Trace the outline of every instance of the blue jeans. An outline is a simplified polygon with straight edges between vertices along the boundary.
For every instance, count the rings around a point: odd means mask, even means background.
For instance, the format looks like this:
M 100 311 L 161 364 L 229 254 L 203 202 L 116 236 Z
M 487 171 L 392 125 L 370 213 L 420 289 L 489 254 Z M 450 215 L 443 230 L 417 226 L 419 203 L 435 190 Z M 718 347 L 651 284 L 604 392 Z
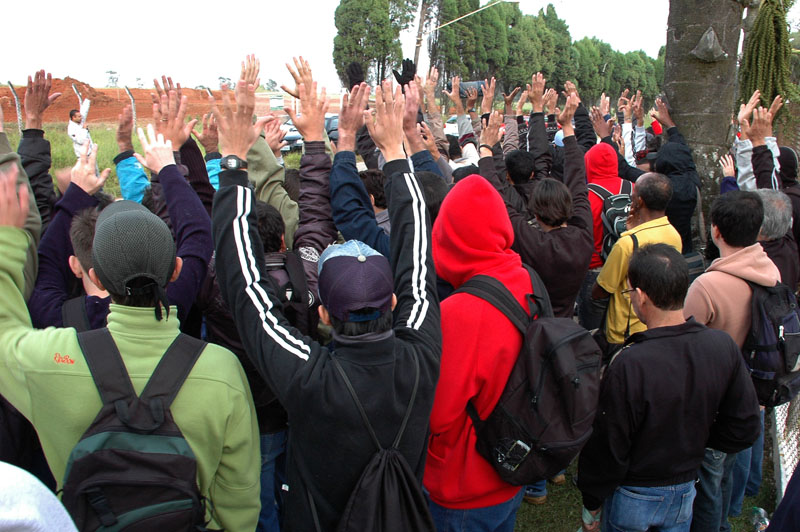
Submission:
M 547 495 L 547 480 L 542 480 L 525 486 L 524 493 L 525 496 L 540 497 Z
M 733 469 L 731 502 L 728 516 L 735 517 L 741 514 L 744 496 L 753 496 L 759 493 L 762 476 L 762 471 L 764 432 L 764 409 L 760 411 L 761 422 L 761 433 L 751 448 L 742 451 L 737 454 L 737 459 Z
M 692 532 L 729 532 L 730 528 L 727 517 L 731 499 L 733 466 L 736 460 L 736 454 L 729 454 L 706 447 L 704 459 L 699 471 L 699 480 L 697 484 L 697 495 L 694 505 L 694 512 L 691 528 Z
M 605 501 L 601 519 L 603 532 L 645 532 L 649 530 L 664 532 L 689 532 L 692 515 L 692 504 L 695 497 L 694 480 L 671 486 L 653 487 L 621 486 Z
M 517 511 L 523 498 L 524 489 L 520 489 L 518 493 L 508 501 L 490 507 L 461 510 L 463 509 L 452 509 L 441 506 L 429 499 L 429 506 L 436 528 L 437 532 L 513 532 L 515 524 Z
M 285 466 L 286 446 L 286 429 L 270 434 L 264 434 L 260 435 L 261 457 L 262 463 L 260 480 L 261 488 L 261 510 L 257 528 L 257 532 L 279 532 L 282 506 L 282 493 L 281 486 L 286 483 L 286 470 Z
M 600 272 L 591 270 L 587 272 L 577 298 L 578 321 L 580 325 L 589 330 L 597 329 L 604 325 L 603 320 L 609 301 L 608 299 L 596 300 L 591 297 L 592 288 Z

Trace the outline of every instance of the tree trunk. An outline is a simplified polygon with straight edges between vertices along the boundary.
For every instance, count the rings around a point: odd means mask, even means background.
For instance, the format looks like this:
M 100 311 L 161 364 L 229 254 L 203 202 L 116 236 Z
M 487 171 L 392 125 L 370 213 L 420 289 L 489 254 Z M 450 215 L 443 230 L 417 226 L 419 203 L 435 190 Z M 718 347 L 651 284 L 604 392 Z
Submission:
M 719 156 L 727 152 L 732 142 L 731 118 L 737 84 L 737 57 L 743 10 L 742 4 L 733 0 L 670 0 L 665 63 L 664 90 L 669 104 L 672 117 L 690 145 L 702 184 L 703 206 L 706 214 L 714 196 L 718 194 L 721 173 L 718 164 Z M 715 62 L 703 62 L 691 54 L 709 27 L 713 28 L 721 46 L 727 56 Z

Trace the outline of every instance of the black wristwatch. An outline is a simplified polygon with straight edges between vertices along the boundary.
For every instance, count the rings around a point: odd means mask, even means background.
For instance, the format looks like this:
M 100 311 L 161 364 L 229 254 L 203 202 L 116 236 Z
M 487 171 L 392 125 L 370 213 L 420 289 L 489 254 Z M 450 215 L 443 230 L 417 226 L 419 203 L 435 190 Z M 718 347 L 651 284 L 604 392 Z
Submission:
M 229 170 L 242 170 L 247 169 L 248 166 L 246 161 L 234 155 L 229 155 L 222 158 L 220 162 L 221 168 Z

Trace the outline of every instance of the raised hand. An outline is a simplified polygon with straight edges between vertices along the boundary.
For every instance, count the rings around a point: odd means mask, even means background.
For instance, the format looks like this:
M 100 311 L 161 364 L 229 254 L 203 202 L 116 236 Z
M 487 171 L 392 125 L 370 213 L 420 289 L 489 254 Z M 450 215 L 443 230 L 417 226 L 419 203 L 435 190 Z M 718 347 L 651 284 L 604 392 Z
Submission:
M 89 195 L 93 195 L 100 190 L 111 172 L 109 168 L 105 169 L 98 175 L 96 172 L 96 162 L 98 150 L 98 145 L 94 145 L 90 146 L 88 139 L 81 149 L 81 154 L 71 171 L 71 181 Z M 88 153 L 91 146 L 91 154 Z
M 300 98 L 299 88 L 300 84 L 304 84 L 308 87 L 312 87 L 313 79 L 311 68 L 308 62 L 301 56 L 298 58 L 293 58 L 293 60 L 296 70 L 294 69 L 287 63 L 286 64 L 287 69 L 295 82 L 295 90 L 290 90 L 286 85 L 281 85 L 281 89 L 296 98 Z
M 515 87 L 510 94 L 502 93 L 504 101 L 504 115 L 511 116 L 513 112 L 513 101 L 516 95 L 520 92 L 520 87 Z
M 519 116 L 523 115 L 524 113 L 523 111 L 524 105 L 528 100 L 528 91 L 524 90 L 521 95 L 517 103 L 516 111 L 516 115 Z
M 182 89 L 180 83 L 174 84 L 172 78 L 168 76 L 162 75 L 163 91 L 156 78 L 154 80 L 155 94 L 151 93 L 151 97 L 154 104 L 160 104 L 163 95 L 167 95 L 171 91 L 175 91 L 179 102 L 182 98 Z
M 721 157 L 719 162 L 723 172 L 723 177 L 736 177 L 736 172 L 734 164 L 734 159 L 730 154 L 726 154 Z
M 62 95 L 58 92 L 50 94 L 52 83 L 52 78 L 51 74 L 46 74 L 44 70 L 39 70 L 34 74 L 34 78 L 28 77 L 27 87 L 24 98 L 24 110 L 26 117 L 26 129 L 42 129 L 42 115 L 46 108 Z
M 484 114 L 491 113 L 496 89 L 496 81 L 494 77 L 489 80 L 484 80 L 484 84 L 482 94 L 481 113 Z
M 593 106 L 591 110 L 590 116 L 593 127 L 597 135 L 602 139 L 611 135 L 612 129 L 613 119 L 606 121 L 602 113 L 599 108 Z
M 468 110 L 474 109 L 476 103 L 478 98 L 478 92 L 476 88 L 472 87 L 467 89 L 466 106 Z
M 543 108 L 543 112 L 548 113 L 554 113 L 557 105 L 558 97 L 558 93 L 554 88 L 549 88 L 544 94 Z
M 254 54 L 246 55 L 246 59 L 241 64 L 241 68 L 240 79 L 244 79 L 247 84 L 253 84 L 257 89 L 260 84 L 259 74 L 260 70 L 260 60 L 256 59 Z
M 370 87 L 363 83 L 353 86 L 349 94 L 344 94 L 340 108 L 338 128 L 339 132 L 338 151 L 355 151 L 355 137 L 358 130 L 364 123 L 364 111 L 368 103 L 370 94 Z
M 574 94 L 578 99 L 579 104 L 580 102 L 580 97 L 578 93 L 576 85 L 570 81 L 566 81 L 564 85 L 565 89 L 564 93 L 565 99 Z
M 135 154 L 137 161 L 156 175 L 166 166 L 175 164 L 173 152 L 173 146 L 170 140 L 165 138 L 163 134 L 157 133 L 152 124 L 147 124 L 147 138 L 141 126 L 137 131 L 140 142 L 145 155 Z
M 273 115 L 258 119 L 253 125 L 253 115 L 255 107 L 255 86 L 248 84 L 241 78 L 235 89 L 236 105 L 236 110 L 234 111 L 231 104 L 229 90 L 223 91 L 223 107 L 220 111 L 212 94 L 208 97 L 212 108 L 212 112 L 216 121 L 219 134 L 220 151 L 222 156 L 233 155 L 245 160 L 249 150 L 258 138 L 266 123 L 274 119 Z
M 619 152 L 624 158 L 625 154 L 625 144 L 624 139 L 622 135 L 622 127 L 618 124 L 612 125 L 612 140 L 618 147 Z
M 532 76 L 531 84 L 526 86 L 526 90 L 529 99 L 532 105 L 532 112 L 536 113 L 539 112 L 543 112 L 544 106 L 544 93 L 546 80 L 540 71 Z
M 610 114 L 610 97 L 604 92 L 600 96 L 599 108 L 603 116 Z
M 497 111 L 490 112 L 489 120 L 483 119 L 483 125 L 481 131 L 480 139 L 481 145 L 494 146 L 501 140 L 500 126 L 503 119 L 501 114 Z M 487 149 L 481 146 L 481 155 L 484 156 L 483 152 Z M 486 154 L 490 156 L 491 152 Z
M 563 111 L 556 109 L 556 117 L 558 122 L 562 127 L 563 133 L 565 137 L 574 135 L 574 129 L 572 123 L 574 116 L 580 102 L 577 93 L 571 93 L 568 97 Z
M 438 159 L 440 156 L 434 135 L 427 124 L 424 121 L 417 124 L 418 131 L 421 136 L 426 148 L 431 154 L 435 158 L 433 159 Z
M 201 125 L 202 129 L 199 133 L 193 129 L 192 132 L 197 140 L 203 147 L 206 154 L 217 152 L 219 144 L 219 136 L 215 116 L 210 112 L 203 116 Z
M 443 92 L 451 101 L 454 105 L 456 110 L 456 115 L 461 115 L 465 114 L 463 104 L 460 97 L 460 78 L 457 76 L 453 76 L 451 83 L 451 92 L 447 92 L 445 89 Z M 476 92 L 476 100 L 477 98 L 477 90 Z
M 132 136 L 133 122 L 131 105 L 126 105 L 118 117 L 118 127 L 116 133 L 116 140 L 120 153 L 128 151 L 133 151 Z
M 753 147 L 765 145 L 767 136 L 772 136 L 772 123 L 773 117 L 772 113 L 763 107 L 759 107 L 753 111 L 752 122 L 748 123 L 747 118 L 742 121 L 742 132 L 747 131 L 747 136 L 752 142 Z
M 636 95 L 631 99 L 629 107 L 633 115 L 636 119 L 638 127 L 642 127 L 644 124 L 644 117 L 643 98 L 641 90 L 637 90 Z
M 24 227 L 29 208 L 29 191 L 27 186 L 23 184 L 17 186 L 18 168 L 17 163 L 6 165 L 6 170 L 0 169 L 0 226 L 8 226 L 20 228 Z
M 756 90 L 746 104 L 741 104 L 737 117 L 737 121 L 741 124 L 744 120 L 749 119 L 752 114 L 753 110 L 759 105 L 760 101 L 760 96 L 761 94 L 759 90 Z
M 405 101 L 403 119 L 403 132 L 409 147 L 409 153 L 412 154 L 426 150 L 425 145 L 417 125 L 417 118 L 420 99 L 419 88 L 415 81 L 411 81 L 406 85 L 405 92 Z
M 618 99 L 617 106 L 617 112 L 623 112 L 626 121 L 630 119 L 630 111 L 629 107 L 630 103 L 630 99 L 628 97 L 630 91 L 627 87 L 621 94 Z
M 317 93 L 317 83 L 313 81 L 309 87 L 303 82 L 298 88 L 300 99 L 300 113 L 298 116 L 291 107 L 285 107 L 284 109 L 291 118 L 293 123 L 306 142 L 320 141 L 324 140 L 324 124 L 325 114 L 328 108 L 329 102 L 326 96 L 326 89 L 323 87 L 319 96 Z
M 656 109 L 650 111 L 650 115 L 667 129 L 675 126 L 675 125 L 670 116 L 668 108 L 666 104 L 661 98 L 657 98 L 655 102 Z
M 773 119 L 777 116 L 778 111 L 782 108 L 783 104 L 783 99 L 781 95 L 776 95 L 769 109 L 769 113 L 772 115 Z
M 396 88 L 393 95 L 391 81 L 385 80 L 381 87 L 376 87 L 376 93 L 375 97 L 376 105 L 374 115 L 369 111 L 364 111 L 364 117 L 370 136 L 381 151 L 387 161 L 405 158 L 403 151 L 403 121 L 405 106 L 405 100 L 400 87 Z M 458 84 L 454 81 L 453 88 L 457 98 L 458 92 Z
M 273 120 L 265 124 L 264 131 L 265 140 L 277 159 L 281 154 L 281 148 L 286 146 L 288 144 L 283 140 L 287 132 L 281 129 L 281 125 L 278 120 Z
M 188 139 L 198 119 L 193 119 L 186 123 L 185 120 L 188 107 L 188 98 L 184 96 L 179 98 L 178 92 L 172 88 L 167 94 L 162 93 L 160 96 L 160 104 L 153 104 L 153 116 L 155 123 L 155 131 L 164 135 L 166 139 L 171 141 L 176 151 L 179 150 Z

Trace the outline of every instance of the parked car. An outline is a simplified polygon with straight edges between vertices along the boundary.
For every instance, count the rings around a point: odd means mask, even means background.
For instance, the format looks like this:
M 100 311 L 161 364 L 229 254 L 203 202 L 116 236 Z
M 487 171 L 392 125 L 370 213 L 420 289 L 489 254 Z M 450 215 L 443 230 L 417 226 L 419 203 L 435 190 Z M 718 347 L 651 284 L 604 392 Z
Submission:
M 339 117 L 338 114 L 326 114 L 325 121 L 325 129 L 329 138 L 333 142 L 338 142 L 339 137 L 338 128 L 338 121 Z
M 285 153 L 302 150 L 304 144 L 302 136 L 296 128 L 290 119 L 287 119 L 281 127 L 287 133 L 283 140 L 288 144 L 281 148 L 281 152 Z

